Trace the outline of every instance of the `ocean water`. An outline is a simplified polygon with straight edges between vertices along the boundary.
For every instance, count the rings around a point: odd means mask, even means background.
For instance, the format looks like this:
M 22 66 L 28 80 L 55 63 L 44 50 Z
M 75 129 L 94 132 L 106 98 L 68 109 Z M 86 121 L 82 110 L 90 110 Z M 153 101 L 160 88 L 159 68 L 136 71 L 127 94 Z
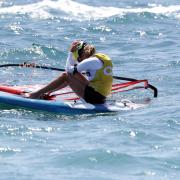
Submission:
M 150 83 L 157 87 L 159 91 L 159 97 L 153 100 L 150 105 L 136 110 L 121 112 L 117 114 L 104 115 L 74 116 L 56 115 L 40 112 L 34 112 L 29 110 L 5 109 L 0 109 L 0 180 L 51 180 L 69 179 L 126 180 L 180 180 L 180 174 L 180 4 L 179 0 L 109 0 L 103 1 L 89 0 L 0 0 L 0 64 L 30 62 L 63 68 L 65 63 L 69 46 L 74 39 L 83 39 L 95 45 L 98 51 L 106 53 L 113 59 L 114 67 L 114 75 L 122 76 L 140 79 L 148 79 Z M 58 72 L 10 68 L 2 68 L 0 72 L 0 84 L 20 85 L 29 84 L 47 83 L 57 76 Z

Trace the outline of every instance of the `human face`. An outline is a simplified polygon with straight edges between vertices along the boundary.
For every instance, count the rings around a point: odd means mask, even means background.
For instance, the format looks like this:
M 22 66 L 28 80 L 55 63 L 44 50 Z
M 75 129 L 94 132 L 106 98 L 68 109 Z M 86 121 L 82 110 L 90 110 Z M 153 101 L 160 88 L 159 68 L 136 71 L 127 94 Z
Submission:
M 78 59 L 79 63 L 80 62 L 84 60 L 85 59 L 89 58 L 89 56 L 84 52 L 83 51 L 81 55 Z

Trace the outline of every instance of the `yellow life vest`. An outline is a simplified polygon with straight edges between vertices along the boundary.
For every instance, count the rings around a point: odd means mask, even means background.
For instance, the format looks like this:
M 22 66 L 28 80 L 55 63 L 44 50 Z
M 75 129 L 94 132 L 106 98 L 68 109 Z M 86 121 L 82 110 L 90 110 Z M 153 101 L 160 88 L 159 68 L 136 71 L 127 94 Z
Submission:
M 89 86 L 93 87 L 95 90 L 101 94 L 106 97 L 107 96 L 111 93 L 112 84 L 113 80 L 112 73 L 112 67 L 113 67 L 111 59 L 106 55 L 104 54 L 98 53 L 94 55 L 103 62 L 103 67 L 101 69 L 97 70 L 95 75 L 93 79 L 90 81 Z

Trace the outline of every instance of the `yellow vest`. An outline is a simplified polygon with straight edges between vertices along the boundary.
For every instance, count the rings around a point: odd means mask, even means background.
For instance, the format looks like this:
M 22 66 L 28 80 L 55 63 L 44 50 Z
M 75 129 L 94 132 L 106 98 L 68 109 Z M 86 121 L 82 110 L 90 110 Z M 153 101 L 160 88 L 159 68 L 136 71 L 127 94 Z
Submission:
M 93 87 L 95 90 L 101 94 L 106 97 L 107 96 L 111 93 L 112 84 L 113 82 L 112 71 L 112 67 L 113 67 L 111 59 L 106 55 L 104 54 L 98 53 L 94 55 L 103 62 L 103 67 L 101 69 L 97 70 L 95 75 L 93 79 L 90 81 L 89 86 Z

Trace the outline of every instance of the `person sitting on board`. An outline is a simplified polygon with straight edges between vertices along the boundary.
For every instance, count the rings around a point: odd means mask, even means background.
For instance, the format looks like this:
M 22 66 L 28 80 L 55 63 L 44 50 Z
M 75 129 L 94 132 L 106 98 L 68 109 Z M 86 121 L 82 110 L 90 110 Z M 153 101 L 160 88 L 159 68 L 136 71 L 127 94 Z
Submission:
M 105 103 L 106 98 L 111 92 L 112 84 L 113 80 L 112 73 L 112 67 L 113 67 L 111 59 L 105 54 L 97 53 L 94 46 L 86 43 L 87 42 L 77 40 L 72 43 L 70 48 L 70 52 L 68 54 L 65 70 L 59 77 L 46 86 L 39 90 L 35 92 L 29 94 L 29 98 L 43 98 L 44 93 L 50 93 L 70 85 L 71 88 L 79 97 L 84 99 L 87 103 L 96 104 L 101 104 Z M 85 76 L 83 75 L 85 71 Z

